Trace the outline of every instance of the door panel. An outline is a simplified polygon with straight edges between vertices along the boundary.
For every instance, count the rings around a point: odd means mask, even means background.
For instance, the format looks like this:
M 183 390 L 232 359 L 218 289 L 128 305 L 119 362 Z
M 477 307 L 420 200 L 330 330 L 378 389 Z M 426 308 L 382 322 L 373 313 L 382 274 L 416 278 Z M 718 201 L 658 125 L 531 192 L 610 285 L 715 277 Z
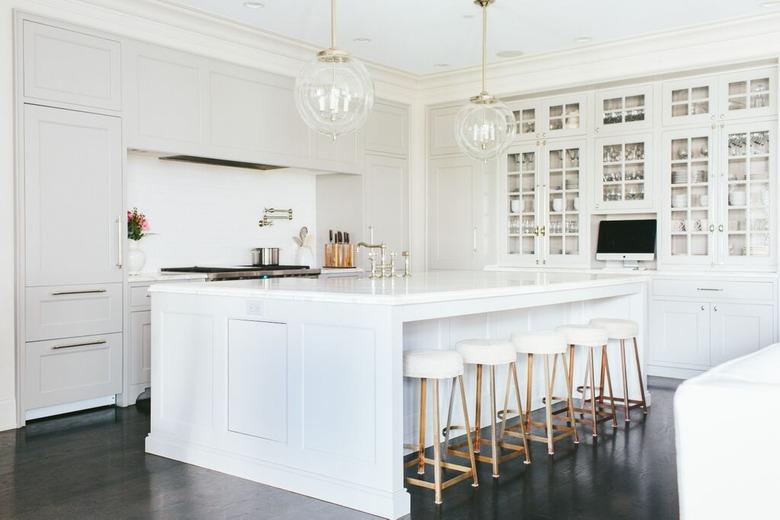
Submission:
M 476 162 L 464 157 L 456 157 L 431 161 L 429 188 L 430 197 L 429 230 L 429 264 L 432 269 L 474 269 L 476 265 L 476 256 L 478 245 L 478 232 L 475 219 L 475 206 Z
M 364 182 L 366 217 L 367 225 L 373 228 L 375 240 L 385 243 L 390 251 L 398 253 L 409 249 L 408 230 L 409 199 L 408 194 L 408 168 L 407 161 L 403 159 L 381 156 L 369 155 L 366 160 L 366 172 Z
M 27 286 L 117 282 L 122 282 L 122 248 L 126 231 L 126 218 L 123 208 L 121 122 L 118 118 L 30 105 L 24 105 L 25 140 L 24 144 L 26 271 Z
M 769 305 L 757 305 L 718 303 L 712 305 L 712 329 L 711 362 L 713 366 L 758 350 L 771 344 L 773 339 L 773 307 Z
M 651 316 L 652 322 L 651 332 L 652 336 L 651 364 L 683 367 L 694 369 L 705 369 L 710 367 L 710 304 L 706 303 L 656 300 L 652 304 Z

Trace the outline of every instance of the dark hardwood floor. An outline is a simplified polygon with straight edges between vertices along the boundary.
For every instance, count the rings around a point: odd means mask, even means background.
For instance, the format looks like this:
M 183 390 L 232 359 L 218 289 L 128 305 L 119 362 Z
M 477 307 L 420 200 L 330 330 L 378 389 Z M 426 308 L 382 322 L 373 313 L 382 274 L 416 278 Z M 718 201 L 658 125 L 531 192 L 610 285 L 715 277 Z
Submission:
M 0 518 L 5 519 L 275 519 L 345 519 L 372 518 L 365 514 L 259 484 L 144 453 L 143 442 L 149 426 L 148 401 L 127 409 L 109 408 L 35 422 L 22 429 L 0 433 Z M 432 493 L 412 487 L 412 518 L 417 519 L 589 519 L 672 520 L 678 518 L 672 403 L 674 384 L 667 380 L 652 380 L 653 407 L 644 420 L 640 411 L 631 412 L 635 420 L 627 426 L 622 423 L 616 433 L 606 424 L 603 436 L 595 443 L 589 435 L 582 435 L 582 444 L 575 448 L 565 441 L 557 445 L 557 454 L 550 459 L 543 444 L 532 444 L 533 465 L 525 466 L 519 458 L 503 465 L 500 480 L 491 479 L 489 466 L 481 465 L 479 489 L 462 483 L 445 491 L 443 506 L 434 506 Z

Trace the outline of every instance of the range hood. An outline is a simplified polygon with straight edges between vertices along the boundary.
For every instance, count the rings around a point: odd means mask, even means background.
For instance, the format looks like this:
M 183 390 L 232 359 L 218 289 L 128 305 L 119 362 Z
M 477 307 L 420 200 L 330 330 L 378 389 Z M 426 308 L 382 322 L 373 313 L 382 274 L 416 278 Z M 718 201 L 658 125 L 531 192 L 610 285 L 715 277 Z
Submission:
M 288 168 L 285 166 L 271 165 L 267 164 L 228 160 L 210 158 L 197 156 L 185 155 L 171 155 L 169 156 L 160 156 L 158 160 L 185 162 L 221 166 L 261 170 L 270 170 Z

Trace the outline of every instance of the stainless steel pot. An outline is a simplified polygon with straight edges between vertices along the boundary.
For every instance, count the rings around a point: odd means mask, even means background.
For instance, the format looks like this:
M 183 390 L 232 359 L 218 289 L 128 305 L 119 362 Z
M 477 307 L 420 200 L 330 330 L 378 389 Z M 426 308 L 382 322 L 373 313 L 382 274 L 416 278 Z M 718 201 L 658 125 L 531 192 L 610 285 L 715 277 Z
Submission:
M 274 247 L 264 247 L 260 248 L 256 248 L 252 250 L 252 264 L 257 266 L 278 265 L 279 263 L 279 256 L 280 248 Z

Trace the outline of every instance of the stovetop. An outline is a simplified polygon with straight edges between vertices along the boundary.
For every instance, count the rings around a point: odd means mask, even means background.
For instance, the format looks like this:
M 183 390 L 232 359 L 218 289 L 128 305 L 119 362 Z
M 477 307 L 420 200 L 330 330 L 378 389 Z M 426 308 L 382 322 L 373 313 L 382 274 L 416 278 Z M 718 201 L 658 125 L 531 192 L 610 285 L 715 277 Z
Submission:
M 205 273 L 207 274 L 216 273 L 245 272 L 250 271 L 263 271 L 292 270 L 309 269 L 309 266 L 295 265 L 266 265 L 262 266 L 252 265 L 246 265 L 242 266 L 224 267 L 202 266 L 180 267 L 161 268 L 162 272 L 198 273 Z

